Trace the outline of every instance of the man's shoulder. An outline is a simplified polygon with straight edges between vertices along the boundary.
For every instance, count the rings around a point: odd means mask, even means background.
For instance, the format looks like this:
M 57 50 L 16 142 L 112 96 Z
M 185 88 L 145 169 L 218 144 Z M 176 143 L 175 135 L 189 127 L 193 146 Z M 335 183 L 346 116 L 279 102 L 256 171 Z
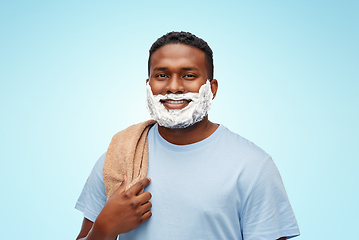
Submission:
M 222 134 L 221 135 L 222 138 L 224 138 L 220 140 L 225 143 L 225 145 L 241 154 L 245 154 L 246 155 L 263 159 L 268 157 L 269 155 L 261 148 L 255 144 L 251 141 L 234 132 L 230 130 L 226 127 L 222 125 L 220 125 Z

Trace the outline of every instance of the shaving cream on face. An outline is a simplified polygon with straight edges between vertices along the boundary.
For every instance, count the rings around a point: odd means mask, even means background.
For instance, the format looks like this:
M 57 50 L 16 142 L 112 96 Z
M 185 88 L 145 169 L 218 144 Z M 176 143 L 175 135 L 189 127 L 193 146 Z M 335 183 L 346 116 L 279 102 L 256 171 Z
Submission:
M 183 94 L 174 94 L 172 93 L 164 95 L 153 95 L 149 82 L 148 81 L 146 85 L 147 95 L 147 108 L 152 118 L 161 126 L 169 128 L 185 128 L 194 124 L 202 120 L 207 114 L 210 109 L 213 96 L 211 89 L 210 81 L 208 79 L 206 83 L 201 86 L 198 93 L 191 92 Z M 173 109 L 169 110 L 165 108 L 161 101 L 166 99 L 177 100 L 191 100 L 185 108 L 181 109 Z

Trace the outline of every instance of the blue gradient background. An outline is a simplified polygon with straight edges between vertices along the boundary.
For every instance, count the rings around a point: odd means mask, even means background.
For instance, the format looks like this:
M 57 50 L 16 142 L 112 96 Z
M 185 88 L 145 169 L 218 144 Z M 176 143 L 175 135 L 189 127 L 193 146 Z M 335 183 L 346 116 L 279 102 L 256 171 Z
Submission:
M 298 1 L 224 1 L 213 1 L 1 1 L 0 6 L 0 99 L 1 128 L 0 174 L 1 202 L 0 239 L 50 239 L 54 240 L 75 239 L 81 226 L 82 214 L 73 207 L 96 160 L 107 148 L 112 136 L 118 131 L 132 124 L 149 118 L 145 105 L 145 80 L 147 76 L 148 49 L 157 38 L 170 31 L 189 31 L 206 40 L 214 51 L 215 75 L 219 82 L 219 91 L 210 113 L 210 120 L 223 124 L 233 131 L 252 141 L 271 154 L 280 171 L 299 224 L 302 235 L 297 239 L 355 239 L 358 222 L 358 134 L 359 26 L 359 1 L 306 0 Z

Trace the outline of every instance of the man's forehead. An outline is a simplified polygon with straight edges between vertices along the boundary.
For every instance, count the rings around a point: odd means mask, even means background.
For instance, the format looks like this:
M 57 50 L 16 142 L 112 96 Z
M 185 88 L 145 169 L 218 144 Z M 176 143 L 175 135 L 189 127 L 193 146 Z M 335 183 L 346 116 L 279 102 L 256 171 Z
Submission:
M 199 68 L 195 65 L 201 65 L 205 63 L 205 53 L 201 50 L 195 47 L 190 46 L 183 44 L 168 44 L 158 49 L 152 54 L 151 59 L 151 68 L 156 68 L 156 69 L 160 68 L 167 67 L 166 65 L 176 64 L 177 65 L 183 65 L 182 68 Z M 193 63 L 189 65 L 189 63 Z
M 173 44 L 167 44 L 157 49 L 152 55 L 165 56 L 171 54 L 175 54 L 179 56 L 189 54 L 195 54 L 204 55 L 204 52 L 201 50 L 195 47 L 181 43 L 175 44 L 171 43 Z

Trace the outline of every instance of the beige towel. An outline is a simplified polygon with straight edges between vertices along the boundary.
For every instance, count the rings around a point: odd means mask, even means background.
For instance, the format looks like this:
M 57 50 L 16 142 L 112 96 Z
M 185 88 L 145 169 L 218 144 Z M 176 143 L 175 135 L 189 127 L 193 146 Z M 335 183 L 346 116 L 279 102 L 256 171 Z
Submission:
M 148 145 L 147 136 L 148 130 L 156 123 L 153 119 L 148 121 L 133 125 L 117 133 L 112 139 L 106 154 L 105 162 L 103 168 L 103 177 L 107 199 L 108 200 L 121 184 L 124 179 L 125 174 L 127 177 L 127 183 L 126 190 L 136 183 L 140 180 L 146 177 L 148 166 Z

